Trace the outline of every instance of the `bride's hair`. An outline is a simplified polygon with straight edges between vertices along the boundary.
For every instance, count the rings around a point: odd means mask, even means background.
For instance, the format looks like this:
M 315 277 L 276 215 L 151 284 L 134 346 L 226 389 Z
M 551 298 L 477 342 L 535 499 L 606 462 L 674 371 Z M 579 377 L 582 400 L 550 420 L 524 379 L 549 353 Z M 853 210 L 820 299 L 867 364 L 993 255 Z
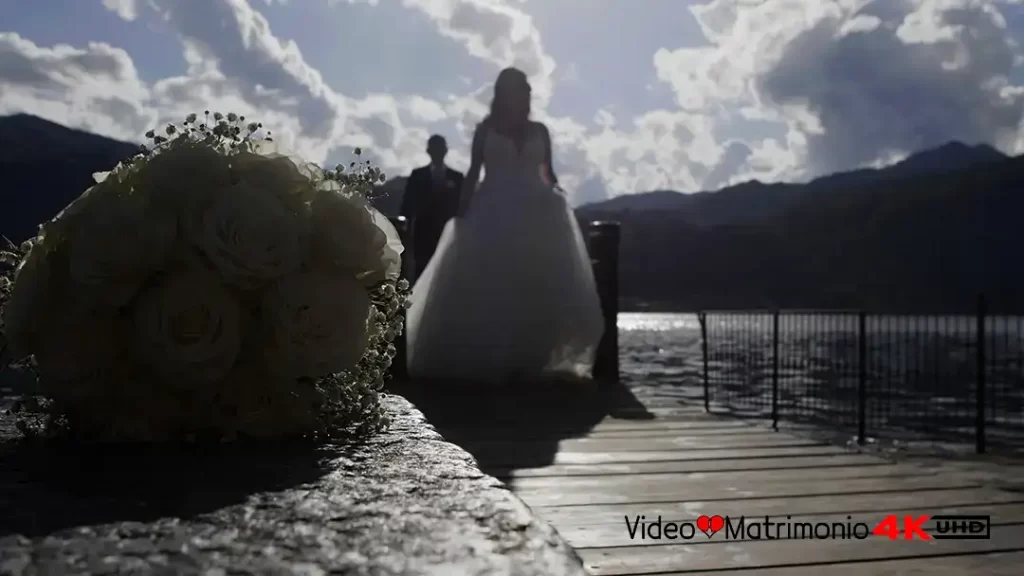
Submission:
M 514 67 L 509 67 L 502 70 L 495 81 L 494 92 L 490 108 L 490 114 L 484 121 L 488 123 L 511 113 L 517 113 L 522 115 L 522 120 L 528 119 L 530 111 L 530 94 L 531 88 L 525 73 Z

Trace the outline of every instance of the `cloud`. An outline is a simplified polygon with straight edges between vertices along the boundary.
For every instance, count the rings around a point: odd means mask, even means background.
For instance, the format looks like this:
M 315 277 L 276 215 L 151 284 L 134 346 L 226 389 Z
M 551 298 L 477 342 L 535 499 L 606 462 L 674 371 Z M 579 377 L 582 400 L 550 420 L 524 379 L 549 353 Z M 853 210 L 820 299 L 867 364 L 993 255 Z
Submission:
M 150 88 L 140 80 L 131 58 L 124 50 L 102 43 L 89 43 L 84 49 L 63 45 L 40 47 L 14 33 L 0 33 L 0 91 L 4 96 L 0 101 L 0 115 L 28 110 L 65 124 L 123 139 L 136 139 L 155 119 L 154 111 L 141 104 L 150 98 Z
M 125 20 L 129 21 L 133 21 L 138 17 L 139 5 L 138 0 L 102 0 L 104 7 L 116 13 Z
M 403 0 L 404 5 L 422 11 L 433 21 L 442 35 L 462 43 L 470 54 L 501 67 L 515 66 L 521 69 L 529 76 L 539 108 L 546 108 L 554 90 L 553 77 L 556 66 L 554 58 L 545 51 L 539 30 L 534 24 L 531 16 L 513 2 L 498 0 Z
M 494 70 L 513 64 L 527 71 L 534 85 L 536 117 L 551 128 L 559 178 L 578 202 L 649 189 L 708 190 L 752 178 L 768 181 L 805 178 L 825 172 L 876 164 L 953 139 L 994 144 L 1009 152 L 1023 150 L 1020 126 L 1024 87 L 1017 85 L 1023 56 L 1006 16 L 1011 0 L 708 0 L 689 9 L 704 38 L 680 38 L 650 56 L 651 74 L 674 94 L 674 106 L 657 109 L 604 109 L 591 118 L 554 115 L 551 104 L 562 87 L 597 85 L 566 57 L 560 69 L 526 3 L 516 0 L 401 0 L 400 6 L 425 16 L 438 35 Z M 278 140 L 313 161 L 340 160 L 355 146 L 364 147 L 389 172 L 408 170 L 423 157 L 424 142 L 432 130 L 448 130 L 453 165 L 465 166 L 472 127 L 486 114 L 491 92 L 490 77 L 453 82 L 454 92 L 425 94 L 365 91 L 355 98 L 329 84 L 296 42 L 280 38 L 260 9 L 277 3 L 296 11 L 298 2 L 229 0 L 181 3 L 170 0 L 102 0 L 96 3 L 129 22 L 160 20 L 178 37 L 186 69 L 177 75 L 144 82 L 127 52 L 109 43 L 42 46 L 14 33 L 0 33 L 0 113 L 26 111 L 113 137 L 136 140 L 148 127 L 208 108 L 254 116 L 273 128 Z M 323 0 L 328 5 L 366 4 L 384 10 L 376 0 Z M 579 19 L 562 19 L 559 32 L 569 35 Z M 614 82 L 614 63 L 609 61 L 606 82 Z
M 153 4 L 195 53 L 195 62 L 213 62 L 220 73 L 234 80 L 236 90 L 259 105 L 274 108 L 285 108 L 294 114 L 299 123 L 299 130 L 305 137 L 332 141 L 337 122 L 345 120 L 345 100 L 325 84 L 319 71 L 307 64 L 300 49 L 294 41 L 282 41 L 273 34 L 267 19 L 243 0 L 208 1 L 183 4 L 170 0 L 154 0 Z M 279 94 L 292 101 L 288 103 Z
M 715 0 L 692 8 L 710 46 L 660 51 L 654 59 L 660 78 L 673 85 L 680 108 L 704 113 L 724 125 L 742 108 L 744 117 L 783 125 L 788 146 L 775 137 L 747 143 L 753 150 L 744 166 L 733 165 L 732 178 L 759 170 L 753 165 L 770 146 L 773 158 L 786 165 L 785 174 L 808 176 L 857 167 L 955 140 L 992 143 L 1009 152 L 1016 151 L 1022 110 L 1021 91 L 1010 82 L 1021 55 L 996 2 L 976 0 L 793 0 L 785 2 L 763 2 L 751 0 Z
M 373 149 L 377 160 L 387 168 L 403 168 L 421 152 L 428 134 L 423 125 L 446 117 L 450 106 L 421 96 L 401 96 L 371 93 L 362 98 L 347 97 L 326 84 L 320 72 L 308 64 L 297 44 L 276 38 L 267 19 L 244 0 L 215 0 L 183 4 L 169 0 L 150 0 L 145 3 L 107 0 L 103 6 L 127 20 L 152 16 L 166 21 L 180 38 L 186 73 L 148 83 L 141 81 L 130 56 L 123 50 L 99 42 L 80 48 L 65 46 L 43 47 L 12 33 L 0 34 L 0 81 L 5 93 L 0 112 L 28 111 L 62 123 L 117 138 L 138 141 L 145 130 L 157 124 L 181 119 L 189 113 L 205 110 L 232 111 L 255 118 L 272 127 L 278 141 L 313 161 L 324 162 L 330 157 L 344 161 L 355 146 Z

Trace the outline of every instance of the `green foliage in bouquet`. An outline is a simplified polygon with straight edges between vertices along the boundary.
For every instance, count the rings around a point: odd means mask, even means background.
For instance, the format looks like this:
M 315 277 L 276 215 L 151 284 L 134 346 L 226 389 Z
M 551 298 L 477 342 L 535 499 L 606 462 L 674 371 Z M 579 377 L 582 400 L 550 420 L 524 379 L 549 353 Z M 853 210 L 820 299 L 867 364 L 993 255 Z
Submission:
M 387 219 L 368 205 L 367 196 L 384 175 L 365 161 L 327 171 L 282 153 L 261 125 L 237 116 L 206 113 L 146 134 L 152 144 L 106 174 L 22 246 L 8 245 L 0 255 L 7 267 L 0 270 L 0 364 L 29 372 L 36 387 L 15 405 L 21 431 L 30 436 L 60 436 L 102 441 L 162 441 L 299 436 L 331 440 L 365 437 L 388 425 L 378 397 L 395 353 L 394 339 L 401 334 L 410 286 L 398 278 L 402 244 Z

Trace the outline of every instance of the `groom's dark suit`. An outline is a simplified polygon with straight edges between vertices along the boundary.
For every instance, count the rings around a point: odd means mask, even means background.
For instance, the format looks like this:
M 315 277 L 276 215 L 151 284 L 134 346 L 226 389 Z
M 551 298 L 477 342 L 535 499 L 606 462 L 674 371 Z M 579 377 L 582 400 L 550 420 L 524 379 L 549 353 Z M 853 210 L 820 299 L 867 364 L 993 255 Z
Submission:
M 415 268 L 414 279 L 418 278 L 433 255 L 445 225 L 456 213 L 464 177 L 462 173 L 443 166 L 439 167 L 430 165 L 413 170 L 406 184 L 400 213 L 412 222 L 412 255 Z

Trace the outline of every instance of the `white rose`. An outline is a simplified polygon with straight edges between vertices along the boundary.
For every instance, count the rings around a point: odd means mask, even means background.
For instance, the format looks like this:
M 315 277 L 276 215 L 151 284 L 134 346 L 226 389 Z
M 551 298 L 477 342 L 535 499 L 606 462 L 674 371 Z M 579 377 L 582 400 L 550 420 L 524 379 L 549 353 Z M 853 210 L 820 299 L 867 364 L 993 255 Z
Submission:
M 263 317 L 269 324 L 267 362 L 285 378 L 317 378 L 348 369 L 356 364 L 365 351 L 368 337 L 367 322 L 370 311 L 370 300 L 365 288 L 352 276 L 327 272 L 301 272 L 281 279 L 268 289 L 263 300 Z
M 101 183 L 81 209 L 67 214 L 74 220 L 67 224 L 65 242 L 70 290 L 91 300 L 113 307 L 123 306 L 133 298 L 144 281 L 163 266 L 177 239 L 177 217 L 168 211 L 154 209 L 145 195 L 119 189 L 105 190 Z
M 331 187 L 326 186 L 317 191 L 312 204 L 312 224 L 316 253 L 322 262 L 352 273 L 368 284 L 376 283 L 392 275 L 397 278 L 400 265 L 401 242 L 395 229 L 385 217 L 370 207 L 362 197 L 345 195 Z
M 239 154 L 235 168 L 236 180 L 233 185 L 217 192 L 192 225 L 193 241 L 229 283 L 245 288 L 251 288 L 297 270 L 303 264 L 308 234 L 308 206 L 303 200 L 304 188 L 311 188 L 309 182 L 297 172 L 293 164 L 285 158 L 272 159 L 250 154 Z
M 322 174 L 317 167 L 287 153 L 273 142 L 254 142 L 252 150 L 230 156 L 233 174 L 244 183 L 260 186 L 275 191 L 282 200 L 296 211 L 300 212 L 307 211 L 316 191 L 314 181 L 319 180 Z
M 231 163 L 228 157 L 207 145 L 179 140 L 150 157 L 137 172 L 128 176 L 134 185 L 143 190 L 153 203 L 166 210 L 179 210 L 188 215 L 208 203 L 216 192 L 231 185 Z
M 11 357 L 20 359 L 35 353 L 38 348 L 40 334 L 52 314 L 52 304 L 61 300 L 61 296 L 57 295 L 46 244 L 36 243 L 18 266 L 8 302 L 3 306 L 3 321 L 4 335 L 9 346 Z
M 382 261 L 385 265 L 384 271 L 384 277 L 388 280 L 397 280 L 401 272 L 401 255 L 404 251 L 404 246 L 398 232 L 387 217 L 380 212 L 374 209 L 374 220 L 376 225 L 384 232 L 387 237 L 387 243 L 382 252 Z
M 114 193 L 115 186 L 104 179 L 87 189 L 77 198 L 64 208 L 48 222 L 41 224 L 38 236 L 46 238 L 51 248 L 59 245 L 65 241 L 72 226 L 76 222 L 79 215 L 102 196 Z
M 34 352 L 43 388 L 50 395 L 59 400 L 68 401 L 76 397 L 97 394 L 95 386 L 107 384 L 118 357 L 120 346 L 112 316 L 100 313 L 71 301 L 55 303 L 60 309 L 59 314 L 53 316 L 39 335 L 38 346 Z
M 297 385 L 293 382 L 267 378 L 266 370 L 262 364 L 241 362 L 218 390 L 218 405 L 224 412 L 218 424 L 237 433 L 255 437 L 272 437 L 308 432 L 316 428 L 318 413 L 316 409 L 323 401 L 318 391 L 311 385 Z
M 134 313 L 136 348 L 140 361 L 158 376 L 168 381 L 186 384 L 204 384 L 220 380 L 231 370 L 240 351 L 242 335 L 241 331 L 242 311 L 234 296 L 210 273 L 197 267 L 191 267 L 172 273 L 141 293 Z

